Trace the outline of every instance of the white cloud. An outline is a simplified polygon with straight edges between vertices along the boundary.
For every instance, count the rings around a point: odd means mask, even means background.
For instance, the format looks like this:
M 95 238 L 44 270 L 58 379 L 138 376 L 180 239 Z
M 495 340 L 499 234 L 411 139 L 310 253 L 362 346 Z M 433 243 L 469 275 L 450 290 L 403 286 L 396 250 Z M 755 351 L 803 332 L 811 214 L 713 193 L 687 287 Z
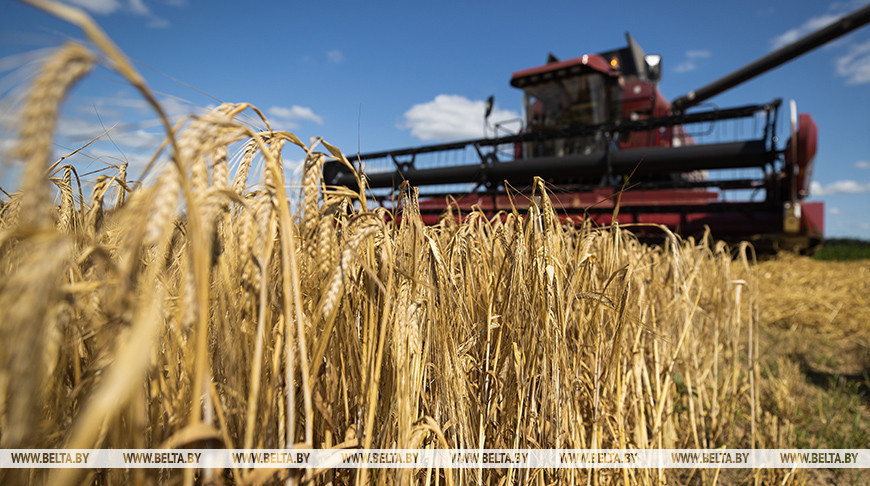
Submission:
M 846 84 L 849 85 L 861 84 L 870 82 L 870 41 L 863 42 L 865 43 L 850 46 L 849 53 L 836 59 L 836 68 L 839 75 L 846 78 Z
M 793 42 L 806 35 L 823 28 L 842 18 L 846 14 L 866 5 L 868 0 L 853 0 L 845 2 L 835 2 L 829 5 L 827 13 L 811 18 L 798 27 L 793 28 L 770 40 L 771 49 L 776 49 Z M 870 40 L 860 44 L 852 44 L 846 54 L 839 57 L 835 60 L 836 70 L 839 76 L 846 78 L 846 85 L 852 85 L 870 83 Z
M 101 135 L 108 130 L 107 134 L 102 137 L 102 141 L 116 144 L 120 147 L 135 149 L 155 149 L 163 139 L 163 134 L 151 132 L 138 128 L 122 127 L 113 123 L 105 125 L 95 122 L 91 122 L 81 119 L 62 118 L 58 124 L 56 133 L 57 137 L 62 137 L 74 143 L 85 143 Z
M 822 28 L 830 24 L 839 19 L 843 15 L 837 14 L 825 14 L 811 18 L 800 26 L 789 30 L 771 40 L 771 49 L 777 49 L 797 40 L 805 35 Z
M 141 129 L 136 130 L 110 131 L 108 134 L 115 143 L 122 146 L 147 149 L 152 148 L 156 148 L 161 141 L 166 137 L 162 132 L 152 132 Z
M 835 207 L 832 207 L 828 209 L 828 213 L 831 215 L 837 215 L 841 214 L 841 212 L 839 208 Z
M 470 100 L 462 96 L 441 94 L 432 101 L 415 105 L 404 113 L 405 122 L 398 127 L 402 129 L 410 129 L 413 136 L 424 141 L 441 141 L 471 138 L 479 138 L 484 136 L 483 120 L 485 112 L 485 100 Z M 500 109 L 495 107 L 489 119 L 495 122 L 502 120 L 519 118 L 519 114 L 515 111 Z
M 106 15 L 114 12 L 121 8 L 121 4 L 116 0 L 67 0 L 67 2 L 85 9 L 93 13 L 101 15 Z
M 856 168 L 865 169 L 870 169 L 870 161 L 862 160 L 863 161 L 858 161 L 854 164 Z
M 113 134 L 123 130 L 128 132 L 131 128 L 154 128 L 162 134 L 164 129 L 162 123 L 153 107 L 137 93 L 123 90 L 111 95 L 80 98 L 72 108 L 77 117 L 69 117 L 68 123 L 83 125 L 79 132 L 84 133 L 96 132 L 94 136 L 102 132 L 102 128 L 96 128 L 100 119 L 107 128 L 120 122 Z M 168 96 L 158 96 L 158 102 L 173 125 L 180 120 L 192 114 L 202 115 L 209 111 L 212 107 L 201 106 L 178 97 Z
M 281 123 L 290 128 L 294 128 L 298 127 L 297 121 L 311 121 L 319 125 L 323 125 L 323 118 L 313 112 L 312 108 L 294 105 L 289 108 L 278 106 L 273 106 L 266 110 L 267 115 L 276 122 Z
M 129 0 L 129 7 L 132 12 L 138 15 L 148 18 L 148 27 L 155 28 L 164 28 L 169 26 L 169 22 L 166 20 L 155 15 L 146 4 L 144 0 Z
M 331 62 L 337 64 L 343 62 L 345 58 L 343 52 L 337 49 L 333 49 L 326 53 L 327 59 Z
M 7 130 L 11 132 L 15 131 L 18 125 L 18 113 L 14 109 L 10 109 L 7 105 L 4 104 L 0 106 L 5 109 L 0 110 L 0 128 Z
M 167 28 L 170 24 L 168 20 L 154 16 L 148 20 L 147 26 L 151 28 Z
M 146 16 L 151 15 L 150 9 L 145 5 L 144 0 L 130 0 L 129 5 L 130 3 L 130 8 L 133 12 L 137 14 Z
M 17 144 L 17 140 L 12 138 L 0 138 L 0 159 L 2 159 L 5 154 L 12 150 Z
M 689 60 L 685 60 L 676 66 L 674 69 L 675 72 L 680 73 L 691 71 L 697 68 L 696 64 Z
M 870 192 L 870 183 L 862 183 L 852 180 L 843 180 L 824 185 L 814 180 L 811 184 L 810 194 L 817 197 L 834 195 L 839 194 L 855 194 L 867 192 Z
M 111 146 L 103 148 L 88 148 L 84 155 L 93 160 L 98 161 L 106 165 L 120 165 L 126 163 L 128 164 L 128 171 L 135 173 L 145 168 L 150 161 L 153 154 L 149 152 L 124 150 L 120 151 Z
M 168 21 L 155 15 L 147 5 L 144 0 L 129 0 L 124 4 L 118 0 L 66 0 L 66 2 L 82 8 L 94 14 L 101 15 L 108 15 L 123 10 L 148 19 L 147 27 L 158 28 L 163 28 L 169 25 Z M 164 3 L 177 7 L 183 6 L 185 2 L 182 0 L 172 0 Z
M 108 96 L 85 96 L 69 100 L 73 105 L 70 110 L 59 118 L 55 127 L 54 140 L 62 147 L 63 155 L 97 137 L 102 137 L 90 148 L 94 150 L 104 145 L 117 154 L 119 150 L 128 153 L 139 151 L 155 151 L 166 135 L 153 109 L 139 96 L 130 92 L 122 91 Z M 14 109 L 0 109 L 0 148 L 8 149 L 17 136 L 18 114 Z M 162 97 L 161 102 L 165 110 L 174 121 L 187 114 L 202 110 L 197 106 L 183 103 L 177 99 Z M 0 159 L 9 156 L 7 151 L 0 154 Z M 104 135 L 105 130 L 109 130 L 108 134 Z
M 679 73 L 691 71 L 697 68 L 696 60 L 707 59 L 712 55 L 711 51 L 700 49 L 693 49 L 685 52 L 685 59 L 673 69 L 675 72 Z
M 192 114 L 200 115 L 208 112 L 211 108 L 197 105 L 180 98 L 172 97 L 163 97 L 157 101 L 173 124 L 182 118 Z M 148 103 L 141 105 L 137 104 L 136 99 L 130 102 L 131 107 L 139 107 L 144 106 L 144 111 L 152 113 L 156 118 L 156 114 Z

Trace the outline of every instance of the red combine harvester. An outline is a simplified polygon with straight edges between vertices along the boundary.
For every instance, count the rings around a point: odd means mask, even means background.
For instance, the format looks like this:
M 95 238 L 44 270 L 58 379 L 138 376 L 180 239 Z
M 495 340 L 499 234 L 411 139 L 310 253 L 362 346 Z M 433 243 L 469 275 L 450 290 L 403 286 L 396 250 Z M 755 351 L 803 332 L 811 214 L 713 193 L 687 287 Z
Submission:
M 374 198 L 390 202 L 404 180 L 420 188 L 420 209 L 426 223 L 434 224 L 449 206 L 464 213 L 476 207 L 489 214 L 528 207 L 530 199 L 517 194 L 530 194 L 535 176 L 547 181 L 555 209 L 565 218 L 590 219 L 601 226 L 610 224 L 618 201 L 617 220 L 642 237 L 661 237 L 661 231 L 648 223 L 664 225 L 684 236 L 702 234 L 709 227 L 714 238 L 730 241 L 752 240 L 760 250 L 785 249 L 810 252 L 822 242 L 824 211 L 822 202 L 807 202 L 817 141 L 817 127 L 809 114 L 796 114 L 793 101 L 790 105 L 790 139 L 783 149 L 778 147 L 777 122 L 782 100 L 728 109 L 687 110 L 720 93 L 870 22 L 869 5 L 830 25 L 776 51 L 694 92 L 669 102 L 657 88 L 662 73 L 660 55 L 646 55 L 629 34 L 624 48 L 562 61 L 550 55 L 547 64 L 514 73 L 510 84 L 524 91 L 524 115 L 519 133 L 497 136 L 504 126 L 496 124 L 494 137 L 358 155 L 358 159 Z M 356 187 L 356 180 L 345 166 L 329 162 L 323 170 L 326 184 Z

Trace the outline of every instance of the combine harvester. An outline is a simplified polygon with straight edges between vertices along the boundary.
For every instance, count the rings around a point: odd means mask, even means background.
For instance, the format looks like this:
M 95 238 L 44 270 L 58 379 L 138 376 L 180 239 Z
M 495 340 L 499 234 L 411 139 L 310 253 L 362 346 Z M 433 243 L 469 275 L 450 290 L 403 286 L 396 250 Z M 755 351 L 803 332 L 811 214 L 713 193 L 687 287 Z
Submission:
M 358 155 L 356 162 L 364 172 L 373 197 L 384 203 L 395 202 L 395 192 L 405 181 L 420 188 L 420 209 L 426 223 L 435 223 L 448 207 L 465 213 L 476 206 L 490 216 L 502 211 L 528 208 L 535 176 L 547 182 L 555 209 L 563 218 L 588 219 L 599 225 L 609 225 L 614 217 L 642 238 L 661 238 L 661 224 L 684 236 L 699 235 L 709 228 L 714 238 L 729 241 L 752 240 L 760 251 L 813 251 L 823 240 L 824 207 L 822 202 L 807 202 L 817 142 L 817 127 L 810 115 L 796 113 L 794 101 L 790 103 L 790 138 L 783 148 L 778 146 L 777 121 L 782 100 L 734 108 L 687 111 L 710 98 L 870 22 L 870 5 L 833 23 L 687 95 L 668 102 L 657 88 L 662 72 L 660 55 L 647 55 L 627 33 L 627 47 L 559 62 L 552 54 L 545 65 L 513 73 L 510 85 L 524 90 L 524 116 L 519 133 L 497 136 L 502 127 L 496 124 L 494 137 Z M 326 184 L 356 188 L 356 180 L 345 166 L 332 161 L 323 168 Z M 484 124 L 493 105 L 490 97 Z

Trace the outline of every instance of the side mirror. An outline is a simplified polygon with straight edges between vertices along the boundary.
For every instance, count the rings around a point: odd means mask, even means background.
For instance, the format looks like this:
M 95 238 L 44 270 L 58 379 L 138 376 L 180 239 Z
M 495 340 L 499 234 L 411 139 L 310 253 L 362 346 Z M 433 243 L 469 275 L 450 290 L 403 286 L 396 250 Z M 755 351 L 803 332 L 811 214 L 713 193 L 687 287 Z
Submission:
M 662 73 L 662 59 L 661 55 L 655 54 L 650 54 L 643 57 L 647 67 L 647 71 L 649 79 L 653 82 L 657 82 L 661 79 Z

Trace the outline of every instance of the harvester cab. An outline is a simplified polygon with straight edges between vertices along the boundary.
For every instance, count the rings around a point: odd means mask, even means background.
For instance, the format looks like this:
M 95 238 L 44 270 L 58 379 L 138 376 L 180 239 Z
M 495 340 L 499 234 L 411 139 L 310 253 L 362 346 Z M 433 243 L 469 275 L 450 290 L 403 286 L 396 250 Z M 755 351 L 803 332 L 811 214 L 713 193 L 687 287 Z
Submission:
M 668 115 L 670 105 L 656 86 L 661 78 L 661 55 L 647 55 L 627 32 L 627 47 L 597 54 L 588 54 L 562 62 L 550 53 L 545 65 L 517 72 L 511 77 L 511 85 L 523 90 L 523 107 L 526 130 L 531 133 L 558 130 L 570 130 L 579 126 L 587 126 Z M 625 140 L 611 140 L 606 132 L 600 131 L 593 134 L 547 140 L 518 146 L 516 157 L 526 159 L 544 156 L 563 156 L 573 154 L 587 154 L 615 143 L 621 148 L 660 146 L 669 146 L 672 139 L 672 128 L 661 130 L 628 133 Z

